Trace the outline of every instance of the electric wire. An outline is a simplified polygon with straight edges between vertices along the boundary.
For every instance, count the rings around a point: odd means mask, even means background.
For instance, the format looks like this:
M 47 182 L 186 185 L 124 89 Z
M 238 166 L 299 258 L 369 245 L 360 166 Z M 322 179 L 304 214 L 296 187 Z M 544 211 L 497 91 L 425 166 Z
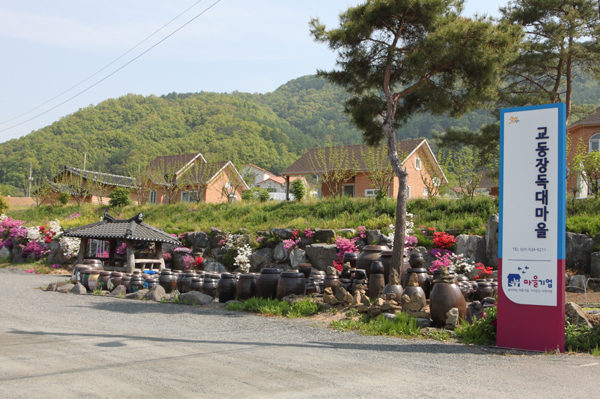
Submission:
M 62 102 L 53 107 L 26 120 L 6 128 L 0 130 L 2 132 L 9 130 L 22 125 L 43 115 L 61 106 L 89 90 L 110 77 L 118 72 L 163 42 L 208 11 L 222 0 L 218 0 L 212 4 L 187 22 L 165 37 L 137 56 L 103 78 Z M 26 113 L 32 112 L 30 110 Z M 17 119 L 14 118 L 10 120 Z

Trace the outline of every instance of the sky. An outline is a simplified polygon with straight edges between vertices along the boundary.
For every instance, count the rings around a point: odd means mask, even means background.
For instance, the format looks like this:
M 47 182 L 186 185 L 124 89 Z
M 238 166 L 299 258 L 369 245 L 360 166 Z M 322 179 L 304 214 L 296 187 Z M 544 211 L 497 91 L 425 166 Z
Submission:
M 317 69 L 330 70 L 335 66 L 335 55 L 326 44 L 314 42 L 309 33 L 308 21 L 316 16 L 330 28 L 338 26 L 340 12 L 362 2 L 358 0 L 193 0 L 52 0 L 1 0 L 0 6 L 0 143 L 26 135 L 82 108 L 130 93 L 148 95 L 207 91 L 225 93 L 235 91 L 255 93 L 271 92 L 292 79 L 316 73 Z M 508 0 L 466 0 L 463 14 L 470 17 L 476 13 L 498 16 L 498 8 L 507 4 Z M 131 49 L 188 8 L 189 10 L 135 48 Z M 113 64 L 79 85 L 70 89 L 116 60 Z M 197 16 L 194 20 L 176 32 L 180 27 Z M 68 99 L 85 90 L 81 95 Z

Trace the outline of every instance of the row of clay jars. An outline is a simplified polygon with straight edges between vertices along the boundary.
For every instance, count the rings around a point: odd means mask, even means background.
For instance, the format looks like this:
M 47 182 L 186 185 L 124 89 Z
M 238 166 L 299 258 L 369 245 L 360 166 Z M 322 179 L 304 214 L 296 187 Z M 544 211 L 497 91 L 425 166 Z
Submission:
M 103 270 L 103 265 L 101 260 L 95 259 L 84 259 L 82 263 L 74 265 L 71 278 L 72 283 L 75 284 L 82 281 L 78 280 L 79 269 L 81 267 L 87 267 L 91 270 Z

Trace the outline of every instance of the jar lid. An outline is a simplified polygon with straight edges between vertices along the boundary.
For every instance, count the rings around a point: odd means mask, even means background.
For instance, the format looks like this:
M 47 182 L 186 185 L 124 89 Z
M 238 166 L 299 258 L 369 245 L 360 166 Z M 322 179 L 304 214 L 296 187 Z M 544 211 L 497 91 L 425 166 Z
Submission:
M 79 272 L 83 273 L 88 272 L 92 270 L 93 269 L 87 266 L 81 266 L 77 269 L 79 269 Z
M 106 276 L 111 275 L 111 272 L 109 271 L 100 271 L 99 274 L 103 276 Z
M 376 251 L 380 252 L 386 250 L 390 250 L 390 248 L 384 245 L 368 245 L 363 248 L 364 251 Z
M 304 278 L 304 274 L 302 273 L 290 271 L 286 271 L 281 273 L 281 277 L 292 278 Z
M 170 275 L 174 274 L 170 271 L 172 270 L 167 269 L 164 269 L 161 271 L 161 275 L 167 275 L 172 274 Z
M 348 252 L 346 253 L 345 253 L 343 258 L 345 259 L 348 258 L 356 258 L 360 255 L 359 254 L 358 252 Z
M 389 249 L 387 250 L 385 250 L 381 251 L 380 255 L 383 256 L 393 256 L 393 250 Z
M 228 278 L 232 279 L 237 277 L 233 274 L 229 273 L 223 273 L 221 276 L 221 278 Z
M 242 274 L 240 275 L 240 279 L 254 279 L 258 276 L 252 273 L 248 273 L 246 274 Z
M 109 272 L 112 278 L 113 277 L 122 277 L 123 275 L 123 273 L 116 271 L 112 271 L 114 272 Z
M 261 270 L 261 274 L 280 274 L 282 271 L 282 269 L 278 268 L 264 268 Z
M 427 269 L 425 268 L 409 268 L 407 271 L 407 273 L 427 273 Z
M 90 273 L 93 274 L 98 274 L 99 276 L 100 272 L 100 271 L 96 269 L 92 269 Z

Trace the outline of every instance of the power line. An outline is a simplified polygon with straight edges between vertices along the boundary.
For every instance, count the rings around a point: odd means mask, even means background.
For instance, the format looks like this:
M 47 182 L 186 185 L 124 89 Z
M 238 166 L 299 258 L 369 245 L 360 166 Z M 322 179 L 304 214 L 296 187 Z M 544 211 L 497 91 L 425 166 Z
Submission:
M 194 17 L 171 33 L 149 48 L 131 60 L 114 71 L 90 86 L 64 101 L 53 107 L 37 115 L 22 122 L 0 130 L 2 132 L 9 130 L 22 125 L 43 115 L 61 106 L 89 90 L 118 72 L 166 40 L 212 8 L 222 0 L 217 0 L 212 4 Z M 90 78 L 100 72 L 100 71 L 62 93 L 59 96 L 77 86 Z M 24 115 L 36 109 L 57 97 L 57 96 L 41 105 L 19 116 Z M 119 59 L 117 59 L 110 64 L 103 68 L 104 69 Z M 201 1 L 199 0 L 194 6 Z M 135 49 L 139 44 L 134 47 Z M 9 120 L 16 119 L 17 117 Z M 4 123 L 9 122 L 5 121 Z

